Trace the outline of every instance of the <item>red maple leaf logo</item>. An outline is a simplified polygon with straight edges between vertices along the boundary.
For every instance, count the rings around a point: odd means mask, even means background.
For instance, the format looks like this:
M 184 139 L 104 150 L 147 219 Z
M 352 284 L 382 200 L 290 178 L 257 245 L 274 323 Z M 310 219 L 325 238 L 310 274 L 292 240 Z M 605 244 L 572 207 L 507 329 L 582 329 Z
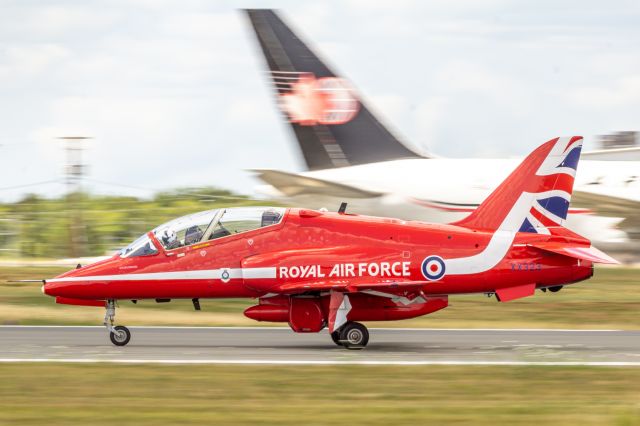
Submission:
M 317 124 L 333 125 L 346 123 L 355 117 L 359 109 L 359 103 L 354 94 L 352 89 L 346 81 L 340 78 L 330 77 L 316 79 L 313 73 L 305 73 L 300 75 L 296 81 L 290 85 L 290 91 L 280 96 L 280 106 L 288 115 L 290 122 L 297 123 L 306 126 L 311 126 Z

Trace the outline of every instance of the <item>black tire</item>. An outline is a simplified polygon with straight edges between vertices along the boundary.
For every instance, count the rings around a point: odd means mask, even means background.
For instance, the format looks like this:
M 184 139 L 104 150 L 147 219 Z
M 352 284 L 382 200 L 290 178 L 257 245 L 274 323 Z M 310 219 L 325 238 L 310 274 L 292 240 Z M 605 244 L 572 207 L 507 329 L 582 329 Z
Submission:
M 332 333 L 330 333 L 332 341 L 337 345 L 339 346 L 343 346 L 342 342 L 340 340 L 340 331 L 335 331 Z
M 349 322 L 343 326 L 340 332 L 340 336 L 341 344 L 348 349 L 355 350 L 363 349 L 367 345 L 369 338 L 369 334 L 367 328 L 362 324 L 355 322 Z
M 131 338 L 131 334 L 128 328 L 124 326 L 114 326 L 114 331 L 110 332 L 110 339 L 112 343 L 116 346 L 124 346 L 128 344 Z
M 561 285 L 559 286 L 557 286 L 549 287 L 548 290 L 554 293 L 558 292 L 564 287 Z

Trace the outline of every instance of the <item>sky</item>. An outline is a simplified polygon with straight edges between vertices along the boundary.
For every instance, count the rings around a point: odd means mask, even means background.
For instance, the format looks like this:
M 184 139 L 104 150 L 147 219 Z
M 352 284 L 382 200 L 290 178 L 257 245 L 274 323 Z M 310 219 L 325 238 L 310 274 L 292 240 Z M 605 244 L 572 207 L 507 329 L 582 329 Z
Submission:
M 64 149 L 57 136 L 90 135 L 83 157 L 89 168 L 84 188 L 97 193 L 148 196 L 154 191 L 185 186 L 218 186 L 251 195 L 258 183 L 247 170 L 260 167 L 303 172 L 304 166 L 291 132 L 277 110 L 263 60 L 247 20 L 238 7 L 278 8 L 286 21 L 340 74 L 349 79 L 371 108 L 407 144 L 419 150 L 449 157 L 510 157 L 522 155 L 555 136 L 584 135 L 587 147 L 595 148 L 597 135 L 640 128 L 640 3 L 636 1 L 503 1 L 495 0 L 423 1 L 417 0 L 269 1 L 136 0 L 38 1 L 2 0 L 0 19 L 0 201 L 12 201 L 30 192 L 53 196 L 63 193 Z

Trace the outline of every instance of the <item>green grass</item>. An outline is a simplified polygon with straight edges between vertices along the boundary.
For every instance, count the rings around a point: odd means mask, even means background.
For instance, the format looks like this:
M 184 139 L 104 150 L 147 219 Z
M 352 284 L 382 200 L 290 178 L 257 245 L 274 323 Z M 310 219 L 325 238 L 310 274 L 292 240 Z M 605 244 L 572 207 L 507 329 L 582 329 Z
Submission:
M 640 328 L 640 270 L 628 268 L 599 268 L 591 280 L 567 287 L 557 294 L 537 292 L 535 296 L 506 303 L 499 303 L 493 298 L 489 299 L 481 295 L 451 296 L 449 308 L 434 314 L 410 320 L 385 323 L 374 323 L 369 325 L 399 327 L 443 327 L 486 328 L 497 327 L 636 329 Z M 64 271 L 59 268 L 31 267 L 27 268 L 1 267 L 0 272 L 0 324 L 80 324 L 95 325 L 101 323 L 103 312 L 100 308 L 90 308 L 56 305 L 53 299 L 42 295 L 38 284 L 4 284 L 7 279 L 32 279 L 52 277 Z M 176 301 L 166 304 L 157 304 L 152 301 L 144 301 L 136 305 L 124 300 L 118 312 L 118 322 L 131 325 L 275 325 L 268 323 L 258 323 L 243 317 L 242 311 L 257 301 L 249 299 L 233 299 L 229 300 L 201 300 L 203 312 L 194 312 L 190 301 Z
M 441 366 L 417 367 L 329 366 L 236 366 L 54 365 L 0 364 L 0 425 L 30 425 L 37 424 L 57 425 L 78 424 L 86 425 L 239 424 L 294 425 L 357 424 L 379 425 L 424 424 L 524 425 L 536 423 L 554 425 L 640 425 L 640 369 L 541 367 L 463 367 Z

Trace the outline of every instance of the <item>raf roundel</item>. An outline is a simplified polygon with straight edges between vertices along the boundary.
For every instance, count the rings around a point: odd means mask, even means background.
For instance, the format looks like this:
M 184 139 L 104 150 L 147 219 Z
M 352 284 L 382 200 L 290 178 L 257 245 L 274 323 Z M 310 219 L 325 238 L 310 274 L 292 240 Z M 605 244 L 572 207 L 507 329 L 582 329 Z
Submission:
M 445 265 L 444 261 L 441 257 L 433 255 L 435 256 L 430 256 L 424 259 L 422 263 L 421 269 L 423 276 L 429 280 L 434 281 L 441 279 L 445 274 Z

